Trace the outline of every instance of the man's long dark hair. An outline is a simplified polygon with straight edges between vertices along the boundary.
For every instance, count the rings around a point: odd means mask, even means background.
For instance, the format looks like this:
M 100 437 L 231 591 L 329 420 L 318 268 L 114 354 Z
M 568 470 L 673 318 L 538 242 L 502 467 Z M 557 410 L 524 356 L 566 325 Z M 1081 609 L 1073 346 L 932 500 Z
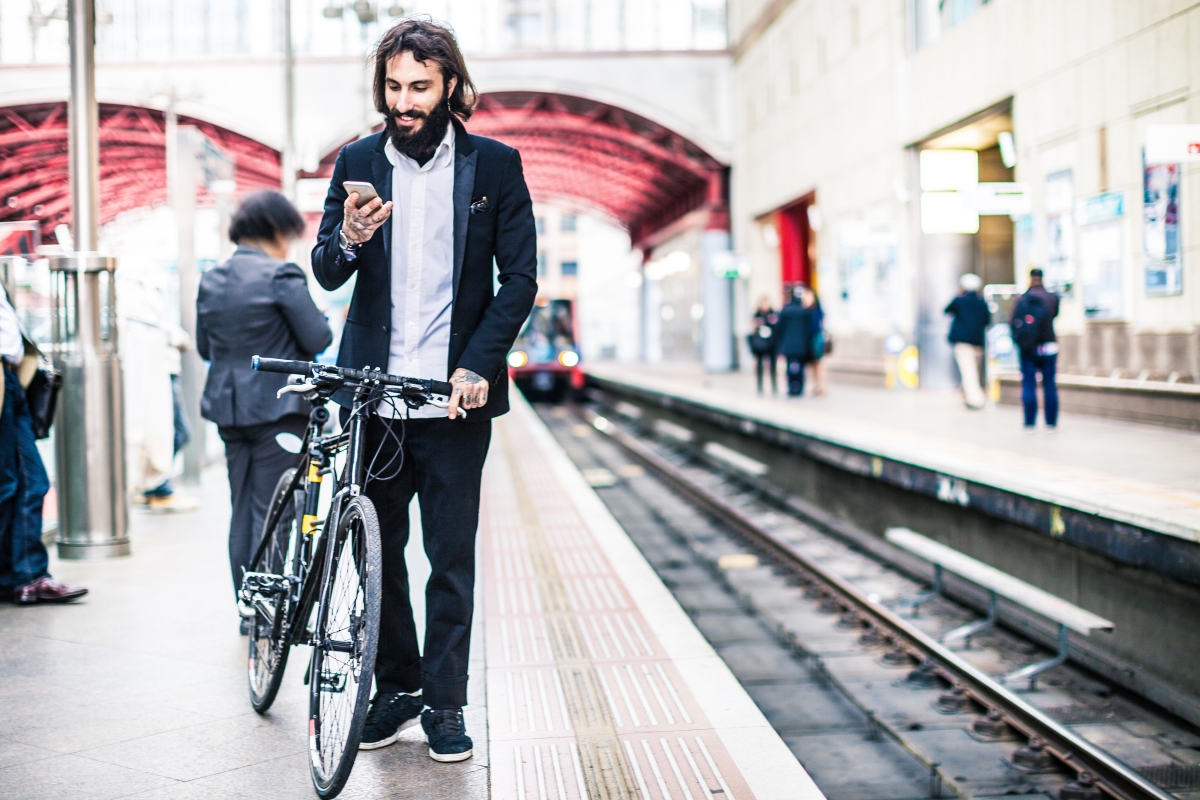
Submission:
M 451 30 L 426 18 L 406 18 L 389 29 L 378 42 L 373 59 L 374 67 L 373 98 L 378 112 L 387 116 L 391 114 L 386 102 L 385 87 L 388 61 L 405 52 L 411 52 L 414 59 L 421 62 L 435 62 L 440 68 L 444 81 L 448 84 L 451 77 L 457 78 L 457 83 L 449 98 L 450 111 L 464 121 L 471 117 L 478 99 L 478 92 L 468 73 L 463 55 Z

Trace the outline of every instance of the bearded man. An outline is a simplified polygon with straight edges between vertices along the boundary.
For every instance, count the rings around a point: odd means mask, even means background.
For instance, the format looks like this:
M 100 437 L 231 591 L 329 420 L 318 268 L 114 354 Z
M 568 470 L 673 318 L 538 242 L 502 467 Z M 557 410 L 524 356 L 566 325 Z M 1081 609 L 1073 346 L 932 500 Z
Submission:
M 390 744 L 419 717 L 429 740 L 430 757 L 445 762 L 469 759 L 473 749 L 463 721 L 473 606 L 475 547 L 482 469 L 490 438 L 491 418 L 508 411 L 506 356 L 531 309 L 536 295 L 536 235 L 531 203 L 518 151 L 493 140 L 468 134 L 463 124 L 471 115 L 477 95 L 452 32 L 428 20 L 403 19 L 380 40 L 374 58 L 374 101 L 386 121 L 385 130 L 343 147 L 337 159 L 312 260 L 315 278 L 330 291 L 358 273 L 336 363 L 355 369 L 373 367 L 409 377 L 448 380 L 454 388 L 447 410 L 428 406 L 405 414 L 381 407 L 373 411 L 367 426 L 368 463 L 390 466 L 369 477 L 364 492 L 376 505 L 382 533 L 383 593 L 375 694 L 360 747 L 368 750 Z M 426 629 L 423 658 L 418 648 L 404 554 L 409 534 L 408 508 L 414 493 L 419 497 L 424 544 L 433 571 L 426 587 Z M 370 182 L 380 196 L 358 209 L 359 193 L 345 190 L 344 181 Z M 493 261 L 498 267 L 498 291 L 493 291 Z

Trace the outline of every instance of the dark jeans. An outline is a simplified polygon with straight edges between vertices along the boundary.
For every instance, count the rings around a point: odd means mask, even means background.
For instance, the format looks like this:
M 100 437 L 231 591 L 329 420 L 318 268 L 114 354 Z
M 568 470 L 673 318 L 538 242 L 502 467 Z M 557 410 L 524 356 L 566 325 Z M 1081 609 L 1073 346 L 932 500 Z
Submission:
M 378 449 L 374 472 L 390 480 L 367 480 L 365 495 L 373 501 L 379 518 L 382 544 L 383 588 L 380 637 L 375 676 L 378 692 L 413 692 L 422 689 L 425 704 L 434 709 L 463 707 L 467 701 L 467 679 L 475 574 L 475 539 L 478 523 L 482 469 L 490 441 L 491 421 L 471 422 L 441 418 L 399 422 L 372 416 L 367 426 L 366 451 L 368 465 Z M 425 551 L 431 564 L 431 575 L 425 588 L 426 628 L 423 655 L 417 640 L 404 552 L 409 538 L 409 505 L 415 493 L 419 497 Z M 399 463 L 397 440 L 386 434 L 389 427 L 398 438 L 403 430 L 403 464 Z
M 806 361 L 802 358 L 789 356 L 786 360 L 787 368 L 788 396 L 802 396 L 804 391 Z
M 235 595 L 240 587 L 243 574 L 262 536 L 262 530 L 271 497 L 280 476 L 286 470 L 297 465 L 300 457 L 282 449 L 274 439 L 277 433 L 288 432 L 304 437 L 309 418 L 305 415 L 289 415 L 277 421 L 253 426 L 219 426 L 219 433 L 225 446 L 232 507 L 228 548 Z
M 763 393 L 763 386 L 764 364 L 769 372 L 772 393 L 777 391 L 776 360 L 776 355 L 772 353 L 756 355 L 756 366 L 757 388 L 759 393 Z
M 1031 427 L 1035 424 L 1038 411 L 1037 385 L 1036 374 L 1041 373 L 1045 410 L 1045 422 L 1048 427 L 1057 425 L 1058 407 L 1058 397 L 1055 379 L 1057 354 L 1028 356 L 1021 352 L 1020 365 L 1022 376 L 1022 403 L 1024 411 L 1024 424 Z
M 8 592 L 47 575 L 48 553 L 42 541 L 42 513 L 44 497 L 51 486 L 38 450 L 24 393 L 14 372 L 4 366 L 1 370 L 4 382 L 3 408 L 0 414 L 0 591 Z
M 171 375 L 172 388 L 174 436 L 173 441 L 173 452 L 177 453 L 190 441 L 191 435 L 190 427 L 184 406 L 182 391 L 182 380 L 180 375 Z

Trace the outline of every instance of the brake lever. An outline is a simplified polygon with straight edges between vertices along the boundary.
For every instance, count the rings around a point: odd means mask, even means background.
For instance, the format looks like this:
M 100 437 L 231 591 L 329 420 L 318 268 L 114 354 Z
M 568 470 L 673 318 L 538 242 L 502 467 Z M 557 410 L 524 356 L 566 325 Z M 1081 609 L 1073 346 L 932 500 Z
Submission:
M 286 385 L 280 388 L 277 392 L 277 399 L 282 397 L 288 393 L 307 393 L 317 388 L 316 385 L 309 381 L 302 382 L 304 383 Z

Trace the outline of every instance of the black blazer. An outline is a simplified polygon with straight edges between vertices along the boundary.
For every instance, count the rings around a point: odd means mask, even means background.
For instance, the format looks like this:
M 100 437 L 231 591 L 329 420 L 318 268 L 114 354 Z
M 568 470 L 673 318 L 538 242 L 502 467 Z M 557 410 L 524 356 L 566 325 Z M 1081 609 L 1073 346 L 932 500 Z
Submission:
M 458 368 L 465 368 L 486 378 L 490 384 L 488 404 L 469 413 L 468 420 L 490 419 L 508 411 L 506 356 L 530 312 L 536 295 L 536 233 L 531 201 L 518 151 L 494 140 L 469 134 L 456 118 L 453 205 L 454 289 L 447 378 Z M 336 364 L 358 370 L 367 366 L 387 370 L 392 318 L 391 285 L 391 218 L 381 226 L 351 262 L 337 244 L 347 195 L 342 182 L 351 180 L 371 182 L 384 202 L 392 199 L 392 166 L 385 154 L 386 134 L 381 132 L 342 147 L 335 164 L 316 245 L 312 253 L 313 272 L 319 283 L 329 291 L 343 285 L 356 270 L 358 274 Z M 493 259 L 498 268 L 499 291 L 493 292 Z
M 250 364 L 253 355 L 285 359 L 310 360 L 330 345 L 333 335 L 326 319 L 316 307 L 308 291 L 305 275 L 295 264 L 281 262 L 256 249 L 240 246 L 226 263 L 205 273 L 201 278 L 197 301 L 196 343 L 200 356 L 211 362 L 201 404 L 201 416 L 223 426 L 247 426 L 272 422 L 290 414 L 309 414 L 310 404 L 293 393 L 277 399 L 276 391 L 287 383 L 287 375 L 255 372 Z

